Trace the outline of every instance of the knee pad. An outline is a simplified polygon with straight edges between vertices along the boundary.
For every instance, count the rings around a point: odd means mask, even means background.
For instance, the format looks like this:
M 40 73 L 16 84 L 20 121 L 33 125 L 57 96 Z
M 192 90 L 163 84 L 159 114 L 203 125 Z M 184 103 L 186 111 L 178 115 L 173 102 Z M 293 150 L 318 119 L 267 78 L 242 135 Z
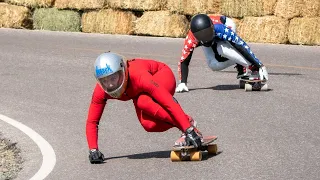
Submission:
M 233 63 L 233 62 L 229 60 L 222 62 L 220 62 L 216 59 L 215 54 L 212 48 L 210 47 L 203 47 L 203 50 L 205 54 L 206 58 L 207 64 L 210 68 L 211 70 L 215 71 L 219 71 L 228 67 L 236 63 Z M 220 44 L 216 45 L 219 46 L 219 45 Z
M 149 109 L 150 105 L 150 102 L 151 104 L 153 100 L 152 99 L 152 98 L 147 95 L 143 94 L 141 94 L 137 99 L 137 107 L 140 109 L 144 110 Z
M 215 71 L 219 71 L 224 69 L 236 63 L 232 62 L 234 61 L 229 60 L 228 61 L 220 62 L 216 61 L 212 61 L 209 66 L 211 70 Z
M 142 127 L 146 130 L 144 131 L 150 132 L 154 132 L 155 130 L 156 125 L 155 122 L 149 121 L 145 121 L 147 120 L 141 122 Z
M 252 64 L 244 58 L 242 54 L 237 51 L 229 42 L 225 41 L 220 41 L 218 42 L 217 43 L 217 50 L 220 55 L 227 58 L 233 62 L 233 64 L 240 64 L 247 67 L 248 66 Z M 232 65 L 231 63 L 230 65 Z

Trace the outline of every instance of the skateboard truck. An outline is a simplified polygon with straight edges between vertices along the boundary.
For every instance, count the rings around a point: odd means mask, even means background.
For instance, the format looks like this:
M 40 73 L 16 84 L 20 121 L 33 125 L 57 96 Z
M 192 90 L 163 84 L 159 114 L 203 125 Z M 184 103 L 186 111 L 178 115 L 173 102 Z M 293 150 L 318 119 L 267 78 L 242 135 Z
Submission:
M 242 90 L 243 87 L 245 91 L 267 91 L 268 89 L 268 85 L 266 80 L 261 80 L 260 81 L 259 76 L 255 75 L 254 76 L 250 76 L 246 78 L 241 78 L 239 82 L 239 86 Z
M 171 152 L 170 157 L 170 158 L 172 162 L 183 161 L 189 161 L 187 160 L 196 161 L 201 161 L 202 159 L 202 155 L 203 151 L 207 151 L 208 153 L 209 154 L 216 155 L 218 152 L 217 144 L 214 144 L 213 141 L 214 141 L 218 138 L 215 136 L 212 136 L 208 137 L 204 137 L 204 141 L 201 146 L 197 148 L 193 146 L 174 146 Z

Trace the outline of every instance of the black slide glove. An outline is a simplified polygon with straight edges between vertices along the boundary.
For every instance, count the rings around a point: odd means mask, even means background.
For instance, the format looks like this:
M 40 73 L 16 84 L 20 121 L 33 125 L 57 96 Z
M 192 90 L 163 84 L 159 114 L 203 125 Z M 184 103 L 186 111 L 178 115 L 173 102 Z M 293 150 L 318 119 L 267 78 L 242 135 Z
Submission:
M 193 128 L 192 126 L 188 128 L 185 133 L 186 135 L 185 141 L 186 141 L 187 146 L 192 146 L 192 145 L 196 147 L 196 148 L 201 147 L 201 143 L 202 144 L 200 135 L 195 131 L 194 126 Z
M 99 150 L 95 149 L 91 149 L 89 152 L 89 160 L 91 164 L 98 164 L 103 163 L 104 159 L 104 156 Z

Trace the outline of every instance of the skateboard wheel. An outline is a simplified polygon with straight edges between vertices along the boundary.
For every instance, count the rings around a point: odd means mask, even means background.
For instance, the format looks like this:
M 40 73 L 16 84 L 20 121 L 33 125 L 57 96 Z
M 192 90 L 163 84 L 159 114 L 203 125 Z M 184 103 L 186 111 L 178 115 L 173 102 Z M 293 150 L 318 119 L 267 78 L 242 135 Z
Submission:
M 217 144 L 210 144 L 212 145 L 208 145 L 208 151 L 207 149 L 208 153 L 208 154 L 212 154 L 216 155 L 218 153 L 218 149 Z
M 264 84 L 261 86 L 261 90 L 265 91 L 268 90 L 268 84 Z
M 239 82 L 239 88 L 242 89 L 245 87 L 245 81 L 241 80 Z
M 172 162 L 181 161 L 181 153 L 180 152 L 172 151 L 171 150 L 170 158 Z
M 202 152 L 201 151 L 198 151 L 190 153 L 190 160 L 193 161 L 201 161 L 202 159 Z
M 244 88 L 246 92 L 247 91 L 252 91 L 252 85 L 248 83 L 246 83 Z

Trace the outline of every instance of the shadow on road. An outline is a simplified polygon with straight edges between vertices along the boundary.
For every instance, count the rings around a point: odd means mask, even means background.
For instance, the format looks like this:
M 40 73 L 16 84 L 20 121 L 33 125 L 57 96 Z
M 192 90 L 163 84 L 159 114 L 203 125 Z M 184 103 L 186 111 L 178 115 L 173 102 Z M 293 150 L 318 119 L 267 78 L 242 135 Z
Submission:
M 209 87 L 197 88 L 193 88 L 189 89 L 189 91 L 200 90 L 210 89 L 215 90 L 234 90 L 239 89 L 239 85 L 216 85 L 218 86 Z
M 133 159 L 140 159 L 157 158 L 169 158 L 170 156 L 170 151 L 154 151 L 156 152 L 151 152 L 136 154 L 120 156 L 111 157 L 105 158 L 105 160 L 110 159 L 126 158 Z
M 236 89 L 242 90 L 239 87 L 239 85 L 216 85 L 218 86 L 211 87 L 195 88 L 188 89 L 190 90 L 188 91 L 201 90 L 209 89 L 216 90 L 238 90 Z M 269 89 L 265 91 L 262 92 L 266 92 L 273 91 L 273 89 Z
M 170 152 L 172 151 L 154 151 L 156 152 L 151 152 L 136 154 L 120 156 L 111 157 L 105 158 L 105 160 L 114 159 L 122 158 L 135 159 L 142 159 L 159 158 L 163 158 L 170 159 Z M 215 155 L 209 155 L 208 152 L 203 152 L 203 159 L 201 160 L 207 160 L 218 155 L 222 153 L 222 151 L 220 151 Z
M 268 73 L 268 75 L 273 75 L 278 76 L 276 75 L 289 76 L 299 76 L 304 74 L 298 73 Z M 216 72 L 227 73 L 232 73 L 236 74 L 236 71 L 218 71 Z

